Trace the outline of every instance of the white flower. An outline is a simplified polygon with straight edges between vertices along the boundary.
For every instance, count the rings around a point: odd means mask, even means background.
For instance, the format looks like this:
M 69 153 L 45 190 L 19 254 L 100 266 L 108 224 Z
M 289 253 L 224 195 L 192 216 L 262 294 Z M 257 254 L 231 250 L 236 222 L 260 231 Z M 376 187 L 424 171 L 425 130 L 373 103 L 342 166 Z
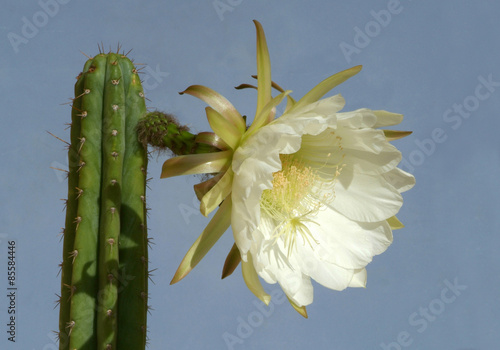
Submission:
M 234 237 L 243 261 L 251 261 L 258 275 L 269 283 L 279 283 L 289 298 L 299 307 L 310 304 L 313 299 L 311 278 L 328 288 L 342 290 L 348 287 L 364 287 L 366 283 L 366 266 L 374 256 L 383 252 L 392 242 L 391 222 L 404 201 L 400 193 L 412 187 L 415 178 L 396 167 L 401 159 L 401 153 L 387 141 L 383 131 L 373 128 L 399 123 L 402 116 L 379 111 L 362 110 L 346 113 L 337 113 L 344 105 L 344 99 L 337 95 L 286 114 L 260 129 L 234 152 L 232 164 L 234 175 L 232 190 L 232 224 Z
M 241 261 L 244 280 L 250 290 L 266 304 L 271 300 L 260 283 L 259 276 L 269 283 L 280 283 L 291 304 L 298 312 L 307 317 L 305 306 L 313 301 L 311 278 L 331 289 L 342 290 L 348 287 L 364 287 L 366 283 L 366 266 L 374 256 L 383 252 L 392 242 L 392 229 L 404 227 L 395 216 L 403 202 L 401 193 L 415 185 L 413 176 L 397 168 L 402 154 L 388 142 L 405 136 L 410 132 L 377 129 L 401 123 L 402 115 L 365 109 L 344 113 L 339 112 L 344 106 L 344 99 L 339 95 L 321 99 L 329 90 L 361 71 L 360 65 L 338 73 L 324 80 L 298 101 L 290 97 L 290 91 L 285 91 L 271 81 L 270 62 L 263 30 L 259 23 L 255 22 L 257 30 L 257 107 L 255 117 L 250 127 L 246 128 L 244 119 L 232 104 L 220 94 L 206 87 L 197 85 L 190 87 L 183 92 L 199 98 L 211 105 L 206 110 L 208 120 L 215 133 L 199 133 L 198 141 L 217 147 L 221 152 L 180 156 L 167 160 L 163 166 L 162 177 L 201 173 L 213 173 L 214 177 L 195 186 L 195 190 L 201 202 L 200 209 L 205 216 L 217 208 L 217 211 L 203 232 L 184 257 L 171 283 L 177 282 L 188 274 L 205 255 L 227 229 L 232 226 L 235 243 L 226 260 L 223 271 L 223 278 L 231 274 Z M 284 114 L 275 120 L 276 107 L 286 97 L 287 105 Z M 270 96 L 272 86 L 281 93 L 275 97 Z

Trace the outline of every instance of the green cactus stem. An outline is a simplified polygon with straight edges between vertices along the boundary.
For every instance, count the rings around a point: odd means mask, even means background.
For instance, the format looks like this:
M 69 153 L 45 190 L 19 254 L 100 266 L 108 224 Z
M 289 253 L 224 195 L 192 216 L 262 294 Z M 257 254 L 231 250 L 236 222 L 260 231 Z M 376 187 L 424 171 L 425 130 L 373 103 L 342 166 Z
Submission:
M 135 66 L 125 55 L 117 53 L 102 53 L 87 61 L 82 72 L 77 79 L 73 104 L 71 132 L 71 144 L 69 148 L 68 199 L 64 234 L 59 328 L 60 350 L 129 349 L 145 349 L 146 342 L 147 288 L 148 274 L 145 190 L 146 186 L 147 152 L 138 139 L 136 128 L 139 121 L 146 113 L 143 89 Z
M 160 151 L 168 149 L 176 155 L 181 155 L 205 153 L 220 151 L 220 149 L 204 141 L 210 138 L 209 135 L 198 134 L 198 135 L 190 133 L 187 127 L 179 124 L 176 119 L 172 115 L 158 111 L 147 114 L 138 124 L 138 129 L 139 139 L 145 146 L 150 145 Z

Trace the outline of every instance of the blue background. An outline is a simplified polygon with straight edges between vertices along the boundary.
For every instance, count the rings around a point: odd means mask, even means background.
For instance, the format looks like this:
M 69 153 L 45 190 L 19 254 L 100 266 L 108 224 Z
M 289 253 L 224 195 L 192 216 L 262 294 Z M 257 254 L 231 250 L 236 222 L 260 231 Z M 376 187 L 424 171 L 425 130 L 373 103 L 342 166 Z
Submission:
M 167 155 L 154 155 L 150 162 L 149 227 L 155 242 L 150 258 L 155 284 L 150 284 L 152 313 L 149 319 L 150 349 L 432 349 L 477 350 L 498 349 L 500 324 L 499 202 L 500 56 L 500 5 L 495 1 L 438 0 L 265 1 L 240 0 L 168 1 L 3 1 L 0 17 L 0 141 L 0 203 L 0 296 L 7 292 L 7 241 L 17 241 L 17 343 L 7 342 L 8 298 L 0 297 L 0 349 L 56 350 L 51 331 L 57 329 L 58 311 L 53 302 L 59 292 L 58 266 L 62 248 L 58 234 L 64 223 L 63 199 L 68 195 L 64 175 L 50 167 L 67 168 L 65 146 L 45 131 L 69 139 L 70 105 L 62 105 L 72 96 L 76 76 L 87 59 L 79 52 L 96 55 L 98 42 L 114 49 L 119 41 L 137 63 L 147 63 L 143 71 L 150 107 L 172 112 L 195 132 L 208 130 L 203 103 L 192 97 L 176 94 L 192 84 L 206 84 L 224 95 L 252 119 L 256 102 L 254 90 L 236 91 L 232 87 L 252 80 L 249 75 L 256 74 L 254 18 L 260 21 L 265 29 L 271 56 L 273 79 L 299 98 L 322 79 L 338 71 L 360 64 L 365 67 L 359 74 L 333 91 L 346 97 L 346 110 L 365 107 L 402 113 L 406 117 L 399 129 L 414 131 L 410 137 L 394 142 L 406 159 L 403 168 L 417 176 L 417 186 L 404 195 L 405 203 L 398 216 L 407 227 L 395 232 L 394 244 L 368 266 L 368 288 L 335 292 L 315 284 L 315 302 L 308 307 L 309 319 L 303 319 L 283 299 L 278 285 L 265 286 L 275 297 L 270 308 L 259 309 L 257 299 L 246 289 L 239 268 L 232 277 L 220 281 L 221 267 L 233 241 L 229 231 L 189 276 L 173 287 L 168 284 L 183 256 L 209 220 L 198 213 L 192 186 L 199 178 L 187 177 L 159 180 L 161 166 Z

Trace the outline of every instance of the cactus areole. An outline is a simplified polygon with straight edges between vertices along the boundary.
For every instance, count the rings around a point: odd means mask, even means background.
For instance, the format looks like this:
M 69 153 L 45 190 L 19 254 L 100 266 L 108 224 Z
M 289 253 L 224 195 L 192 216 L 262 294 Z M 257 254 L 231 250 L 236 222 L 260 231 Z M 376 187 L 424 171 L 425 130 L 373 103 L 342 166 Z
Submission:
M 80 350 L 145 349 L 148 292 L 147 288 L 148 270 L 145 191 L 146 185 L 147 151 L 138 140 L 136 126 L 146 112 L 143 89 L 135 66 L 123 53 L 100 53 L 86 62 L 83 71 L 77 78 L 72 108 L 71 141 L 69 148 L 68 198 L 64 234 L 59 328 L 60 350 Z

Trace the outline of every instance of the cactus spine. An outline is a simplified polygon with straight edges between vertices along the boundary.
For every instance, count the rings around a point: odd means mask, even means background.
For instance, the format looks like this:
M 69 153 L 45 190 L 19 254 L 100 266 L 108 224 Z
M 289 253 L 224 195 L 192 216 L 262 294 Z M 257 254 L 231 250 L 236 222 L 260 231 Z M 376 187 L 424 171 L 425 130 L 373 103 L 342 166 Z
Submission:
M 76 82 L 71 125 L 71 144 L 69 148 L 68 199 L 64 234 L 59 328 L 60 350 L 127 349 L 144 349 L 146 344 L 147 289 L 148 271 L 145 192 L 147 161 L 147 151 L 138 140 L 136 128 L 139 121 L 146 112 L 144 96 L 140 80 L 133 63 L 124 55 L 117 53 L 102 53 L 87 61 Z

